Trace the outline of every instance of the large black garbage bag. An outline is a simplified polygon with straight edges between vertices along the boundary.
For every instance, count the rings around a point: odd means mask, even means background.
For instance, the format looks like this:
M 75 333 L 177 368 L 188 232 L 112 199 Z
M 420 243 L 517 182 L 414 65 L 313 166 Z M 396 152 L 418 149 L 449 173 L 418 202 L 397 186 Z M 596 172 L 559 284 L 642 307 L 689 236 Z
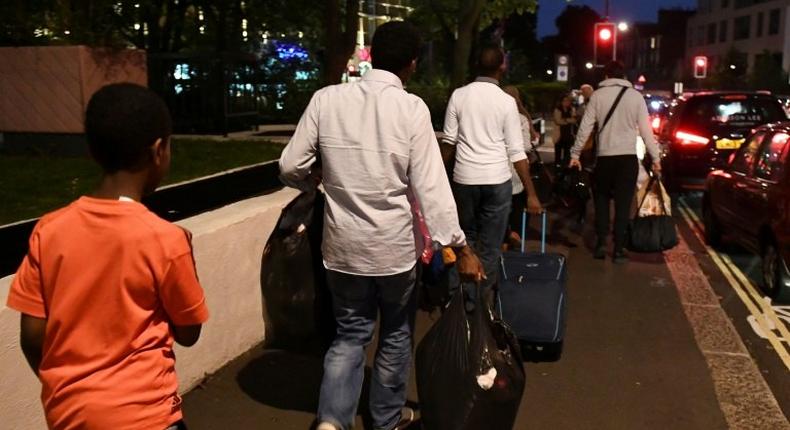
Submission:
M 267 338 L 272 339 L 275 346 L 300 349 L 317 346 L 322 350 L 328 347 L 334 337 L 335 325 L 331 304 L 331 295 L 328 289 L 321 251 L 325 197 L 321 191 L 303 192 L 285 207 L 267 243 L 262 257 L 261 278 L 261 287 L 267 325 Z
M 419 344 L 416 353 L 416 366 L 417 384 L 423 428 L 427 430 L 509 430 L 513 427 L 525 385 L 525 376 L 517 340 L 506 324 L 500 320 L 495 320 L 488 306 L 483 304 L 482 295 L 478 290 L 477 303 L 472 311 L 465 310 L 465 297 L 459 292 L 454 295 L 448 308 Z

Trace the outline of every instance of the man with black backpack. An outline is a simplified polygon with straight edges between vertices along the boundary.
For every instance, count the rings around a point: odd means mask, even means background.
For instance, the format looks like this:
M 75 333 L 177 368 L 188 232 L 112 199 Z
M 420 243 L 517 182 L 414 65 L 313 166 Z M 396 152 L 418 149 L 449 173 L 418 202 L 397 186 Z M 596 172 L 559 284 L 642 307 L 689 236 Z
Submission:
M 659 149 L 655 141 L 648 117 L 648 110 L 643 97 L 625 77 L 624 65 L 619 62 L 611 62 L 604 68 L 605 78 L 590 98 L 572 149 L 570 167 L 581 169 L 580 155 L 588 138 L 597 124 L 594 154 L 593 185 L 597 240 L 593 258 L 602 259 L 606 258 L 606 241 L 609 231 L 609 211 L 610 199 L 614 197 L 615 207 L 613 259 L 615 263 L 624 263 L 629 260 L 625 249 L 626 234 L 632 202 L 634 198 L 639 167 L 636 152 L 637 134 L 642 137 L 653 163 L 653 172 L 659 174 L 661 169 Z

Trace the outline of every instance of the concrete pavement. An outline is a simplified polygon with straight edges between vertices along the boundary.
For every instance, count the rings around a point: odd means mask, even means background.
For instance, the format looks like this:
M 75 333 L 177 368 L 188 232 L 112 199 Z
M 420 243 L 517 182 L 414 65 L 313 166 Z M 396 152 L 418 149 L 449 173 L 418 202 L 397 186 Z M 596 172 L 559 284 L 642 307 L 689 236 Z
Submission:
M 569 301 L 568 329 L 562 360 L 552 363 L 526 363 L 527 383 L 515 429 L 667 429 L 782 428 L 781 416 L 766 422 L 761 408 L 752 417 L 739 415 L 740 424 L 733 426 L 732 405 L 722 406 L 709 366 L 699 344 L 681 303 L 673 277 L 662 255 L 634 255 L 631 263 L 620 266 L 591 259 L 589 248 L 592 237 L 588 228 L 583 238 L 568 231 L 568 218 L 554 213 L 551 224 L 550 249 L 568 254 L 570 274 L 568 287 Z M 191 429 L 308 429 L 316 407 L 321 371 L 321 357 L 265 349 L 260 347 L 237 359 L 184 397 L 185 416 Z M 416 340 L 420 340 L 436 316 L 419 313 Z M 412 382 L 409 399 L 417 406 L 416 388 Z M 364 401 L 357 424 L 364 429 Z M 721 331 L 714 325 L 709 328 L 714 333 Z

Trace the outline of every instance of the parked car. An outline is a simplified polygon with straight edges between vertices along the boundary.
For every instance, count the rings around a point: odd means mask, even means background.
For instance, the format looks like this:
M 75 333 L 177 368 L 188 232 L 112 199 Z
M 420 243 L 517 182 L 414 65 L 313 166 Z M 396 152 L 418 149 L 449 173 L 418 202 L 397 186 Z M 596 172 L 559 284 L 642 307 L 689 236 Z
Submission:
M 661 128 L 659 135 L 663 155 L 662 159 L 666 184 L 668 188 L 677 191 L 685 188 L 702 189 L 709 172 L 723 167 L 732 153 L 740 147 L 746 136 L 755 128 L 763 124 L 787 120 L 787 116 L 777 98 L 769 94 L 757 92 L 700 92 L 687 95 L 673 101 L 667 121 Z
M 759 127 L 732 156 L 728 166 L 710 173 L 706 181 L 703 202 L 703 214 L 706 242 L 713 247 L 718 246 L 724 237 L 730 238 L 762 257 L 762 287 L 769 296 L 779 301 L 790 301 L 790 272 L 787 267 L 790 262 L 790 154 L 790 121 Z

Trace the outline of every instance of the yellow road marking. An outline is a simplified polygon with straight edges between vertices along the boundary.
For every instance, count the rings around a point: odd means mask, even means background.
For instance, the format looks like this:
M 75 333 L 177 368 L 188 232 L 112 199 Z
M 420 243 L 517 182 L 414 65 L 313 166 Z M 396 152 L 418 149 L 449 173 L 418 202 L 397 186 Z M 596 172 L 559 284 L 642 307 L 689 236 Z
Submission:
M 781 334 L 784 339 L 790 342 L 790 333 L 784 323 L 779 318 L 774 309 L 766 299 L 765 297 L 761 296 L 755 287 L 752 281 L 748 279 L 745 275 L 732 261 L 728 255 L 721 255 L 724 261 L 739 280 L 747 289 L 755 300 L 757 302 L 764 305 L 762 308 L 766 309 L 766 316 L 771 320 Z
M 790 333 L 784 323 L 777 316 L 773 308 L 759 292 L 752 282 L 745 275 L 734 263 L 728 255 L 719 253 L 714 250 L 723 261 L 728 268 L 746 289 L 755 301 L 765 312 L 762 316 L 767 316 L 779 331 L 784 339 L 790 342 Z M 680 202 L 683 205 L 694 221 L 697 232 L 705 231 L 703 225 L 696 213 L 687 205 L 685 201 L 681 199 Z M 704 238 L 702 242 L 704 245 Z M 759 317 L 755 315 L 755 318 Z
M 738 296 L 763 330 L 767 339 L 789 371 L 790 369 L 790 355 L 784 345 L 773 332 L 770 328 L 765 325 L 764 319 L 764 315 L 771 315 L 776 318 L 773 308 L 766 304 L 764 300 L 758 299 L 756 304 L 734 276 L 735 271 L 731 269 L 735 265 L 729 260 L 730 267 L 724 261 L 721 255 L 706 244 L 700 232 L 699 219 L 682 199 L 679 199 L 681 212 L 686 221 L 711 257 Z M 751 284 L 746 284 L 746 289 L 751 288 Z

